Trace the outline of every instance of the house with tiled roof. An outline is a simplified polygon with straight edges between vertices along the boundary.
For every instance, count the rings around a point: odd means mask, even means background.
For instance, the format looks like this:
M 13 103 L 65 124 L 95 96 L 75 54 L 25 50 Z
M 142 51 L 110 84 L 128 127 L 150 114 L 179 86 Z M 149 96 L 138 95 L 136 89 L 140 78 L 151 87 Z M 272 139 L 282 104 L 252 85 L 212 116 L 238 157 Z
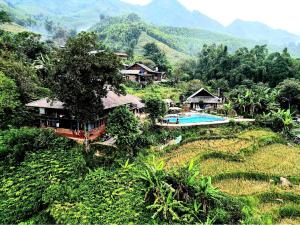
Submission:
M 69 113 L 65 108 L 64 103 L 58 100 L 52 100 L 48 98 L 43 98 L 29 103 L 25 105 L 31 109 L 35 117 L 35 126 L 43 128 L 51 128 L 55 129 L 56 133 L 60 135 L 68 137 L 74 139 L 85 139 L 84 125 L 76 120 L 76 118 Z M 134 113 L 138 115 L 143 111 L 144 105 L 141 101 L 141 99 L 132 95 L 118 95 L 112 91 L 108 91 L 107 97 L 102 98 L 103 110 L 103 115 L 97 115 L 94 120 L 89 122 L 86 127 L 87 127 L 89 135 L 89 139 L 95 139 L 100 136 L 105 132 L 105 128 L 107 120 L 108 114 L 114 109 L 121 106 L 126 106 Z
M 139 63 L 136 63 L 132 65 L 121 71 L 121 72 L 126 80 L 128 80 L 140 83 L 140 84 L 157 83 L 161 82 L 164 78 L 165 76 L 165 72 L 159 72 L 158 69 L 153 70 L 147 66 L 143 64 Z
M 208 108 L 217 109 L 222 107 L 224 103 L 224 99 L 220 96 L 221 94 L 219 93 L 219 96 L 217 96 L 211 93 L 207 90 L 203 88 L 201 88 L 190 96 L 189 96 L 185 102 L 185 103 L 189 105 L 190 109 L 195 110 L 207 109 Z

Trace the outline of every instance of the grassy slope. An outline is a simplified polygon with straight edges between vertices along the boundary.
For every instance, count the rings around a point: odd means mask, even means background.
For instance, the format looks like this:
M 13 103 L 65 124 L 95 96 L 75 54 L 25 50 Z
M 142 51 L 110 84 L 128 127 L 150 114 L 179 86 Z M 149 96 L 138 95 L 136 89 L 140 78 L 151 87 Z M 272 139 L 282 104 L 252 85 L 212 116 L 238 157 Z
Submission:
M 153 42 L 157 44 L 159 48 L 160 48 L 165 52 L 168 59 L 171 63 L 177 63 L 187 59 L 191 58 L 190 56 L 182 52 L 178 51 L 159 41 L 154 38 L 150 37 L 147 33 L 143 32 L 142 33 L 139 38 L 138 42 L 135 48 L 135 54 L 140 55 L 142 55 L 143 51 L 143 46 L 149 43 Z
M 142 48 L 146 43 L 153 42 L 157 43 L 160 48 L 164 50 L 171 63 L 175 63 L 196 55 L 200 50 L 204 44 L 224 44 L 228 45 L 230 50 L 234 51 L 238 48 L 246 46 L 249 47 L 253 47 L 256 43 L 251 41 L 235 38 L 231 36 L 199 29 L 160 27 L 154 26 L 141 21 L 129 21 L 124 17 L 114 17 L 92 27 L 90 30 L 96 31 L 104 42 L 105 43 L 112 48 L 119 50 L 126 50 L 132 41 L 135 41 L 135 51 L 138 55 L 142 54 Z
M 0 29 L 10 32 L 14 33 L 18 33 L 28 31 L 26 28 L 14 23 L 4 23 L 6 24 L 1 24 L 0 27 Z
M 201 29 L 182 28 L 163 27 L 157 28 L 166 34 L 171 36 L 175 41 L 176 45 L 180 46 L 184 51 L 194 55 L 198 53 L 200 48 L 205 44 L 209 45 L 210 44 L 220 44 L 227 45 L 230 51 L 233 51 L 241 47 L 253 47 L 256 43 L 253 41 L 244 39 L 240 39 L 232 36 L 220 33 L 214 32 L 209 31 Z
M 262 130 L 248 131 L 239 134 L 236 138 L 216 140 L 201 140 L 185 144 L 163 155 L 161 159 L 165 160 L 167 164 L 167 168 L 179 167 L 193 159 L 199 164 L 203 175 L 209 175 L 215 177 L 214 181 L 214 185 L 229 194 L 237 196 L 257 196 L 259 203 L 260 214 L 271 214 L 274 220 L 279 223 L 286 223 L 297 224 L 299 218 L 291 216 L 280 216 L 287 207 L 292 208 L 300 208 L 300 188 L 299 184 L 300 176 L 300 147 L 296 146 L 292 147 L 283 143 L 268 144 L 257 149 L 249 154 L 245 154 L 241 161 L 234 161 L 227 155 L 244 155 L 239 153 L 243 149 L 248 148 L 260 141 L 268 139 L 276 140 L 280 140 L 277 135 L 269 131 Z M 282 177 L 287 177 L 292 176 L 293 187 L 289 188 L 284 188 L 277 184 L 270 182 L 270 177 Z M 268 175 L 266 177 L 256 176 L 249 177 L 248 173 Z M 213 156 L 211 153 L 223 154 L 225 156 Z M 202 156 L 210 154 L 210 156 L 201 159 Z M 293 196 L 291 201 L 287 196 L 289 195 Z M 289 208 L 288 211 L 293 212 Z

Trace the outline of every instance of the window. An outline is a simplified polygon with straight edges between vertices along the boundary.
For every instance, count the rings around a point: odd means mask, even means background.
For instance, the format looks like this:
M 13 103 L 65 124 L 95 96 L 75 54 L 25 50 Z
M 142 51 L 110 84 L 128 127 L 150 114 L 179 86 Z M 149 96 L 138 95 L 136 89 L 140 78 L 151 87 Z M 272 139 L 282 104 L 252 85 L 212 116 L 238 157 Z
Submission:
M 46 113 L 45 112 L 45 108 L 39 108 L 39 114 L 41 115 L 45 115 Z

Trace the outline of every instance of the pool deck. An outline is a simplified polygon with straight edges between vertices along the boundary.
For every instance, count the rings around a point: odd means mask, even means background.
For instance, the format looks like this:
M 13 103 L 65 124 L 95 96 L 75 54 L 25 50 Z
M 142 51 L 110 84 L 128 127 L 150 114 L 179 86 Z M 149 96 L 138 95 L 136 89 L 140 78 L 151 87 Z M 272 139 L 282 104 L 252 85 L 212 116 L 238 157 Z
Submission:
M 239 118 L 233 119 L 225 118 L 225 120 L 223 121 L 205 122 L 193 123 L 180 124 L 160 123 L 155 124 L 160 127 L 174 128 L 187 127 L 204 126 L 215 126 L 228 124 L 229 122 L 233 120 L 234 122 L 239 123 L 246 122 L 250 123 L 254 123 L 255 121 L 255 119 L 245 119 Z

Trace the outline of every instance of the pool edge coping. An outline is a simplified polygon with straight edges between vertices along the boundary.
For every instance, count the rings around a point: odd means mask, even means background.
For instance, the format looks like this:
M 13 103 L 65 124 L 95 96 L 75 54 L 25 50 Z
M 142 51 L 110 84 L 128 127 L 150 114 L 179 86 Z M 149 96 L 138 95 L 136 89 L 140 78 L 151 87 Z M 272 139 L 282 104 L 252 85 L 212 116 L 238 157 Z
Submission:
M 244 122 L 248 122 L 253 123 L 257 120 L 253 119 L 238 119 L 240 118 L 235 119 L 223 118 L 226 120 L 222 121 L 206 122 L 193 123 L 187 124 L 172 124 L 160 123 L 156 123 L 157 126 L 162 127 L 170 127 L 174 128 L 185 127 L 202 126 L 217 125 L 221 125 L 228 124 L 232 119 L 235 122 L 239 123 Z

